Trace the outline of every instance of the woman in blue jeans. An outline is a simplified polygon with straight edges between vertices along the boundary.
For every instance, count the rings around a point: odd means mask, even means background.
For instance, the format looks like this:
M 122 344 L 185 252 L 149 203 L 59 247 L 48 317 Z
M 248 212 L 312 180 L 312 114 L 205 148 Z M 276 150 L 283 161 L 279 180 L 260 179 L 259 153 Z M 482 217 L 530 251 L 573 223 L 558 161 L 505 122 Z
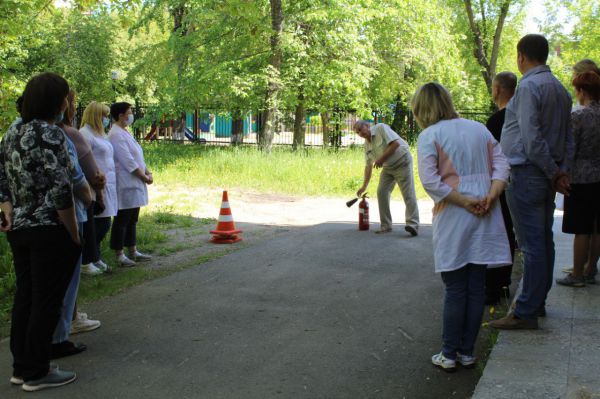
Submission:
M 435 270 L 440 273 L 446 288 L 443 318 L 443 340 L 441 352 L 432 357 L 432 363 L 446 371 L 455 371 L 457 362 L 466 368 L 475 366 L 474 347 L 482 319 L 485 299 L 485 267 L 500 267 L 511 263 L 510 251 L 500 207 L 497 200 L 503 190 L 508 177 L 509 167 L 498 143 L 483 124 L 457 117 L 449 92 L 438 83 L 428 83 L 417 90 L 412 105 L 415 118 L 423 130 L 418 139 L 418 155 L 419 175 L 423 186 L 435 203 L 433 214 L 433 238 Z

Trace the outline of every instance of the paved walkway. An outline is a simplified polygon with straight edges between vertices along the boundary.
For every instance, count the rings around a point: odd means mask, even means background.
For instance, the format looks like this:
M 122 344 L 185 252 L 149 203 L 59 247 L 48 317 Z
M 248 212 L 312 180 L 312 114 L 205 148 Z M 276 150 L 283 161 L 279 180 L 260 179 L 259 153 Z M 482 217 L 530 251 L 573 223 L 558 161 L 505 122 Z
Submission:
M 77 370 L 79 377 L 75 384 L 41 393 L 43 398 L 130 399 L 136 398 L 243 399 L 289 398 L 293 399 L 382 398 L 469 398 L 480 376 L 476 370 L 464 370 L 452 375 L 432 367 L 429 357 L 440 348 L 443 283 L 432 267 L 431 226 L 422 226 L 420 237 L 410 238 L 398 224 L 393 233 L 384 235 L 358 231 L 355 220 L 357 211 L 355 207 L 351 213 L 352 222 L 334 221 L 308 227 L 290 227 L 288 232 L 215 260 L 130 289 L 119 295 L 98 301 L 82 309 L 103 322 L 101 329 L 72 337 L 89 345 L 85 353 L 56 361 L 62 368 Z M 7 382 L 11 371 L 8 342 L 0 343 L 0 399 L 31 397 Z
M 474 394 L 473 399 L 600 399 L 600 370 L 598 366 L 600 359 L 600 285 L 589 285 L 584 288 L 573 288 L 555 285 L 549 293 L 546 318 L 540 318 L 540 329 L 533 331 L 502 331 Z M 572 264 L 572 236 L 561 233 L 562 212 L 556 212 L 554 225 L 556 249 L 555 277 L 562 277 L 561 268 Z
M 222 258 L 131 289 L 122 294 L 95 302 L 84 309 L 104 322 L 101 330 L 72 337 L 89 345 L 87 353 L 57 361 L 63 367 L 80 373 L 76 384 L 42 393 L 43 398 L 236 398 L 456 398 L 469 398 L 475 389 L 475 399 L 600 399 L 600 381 L 597 363 L 600 358 L 600 285 L 583 288 L 553 287 L 549 298 L 548 315 L 538 331 L 502 332 L 477 388 L 478 373 L 474 370 L 446 374 L 430 366 L 430 356 L 439 349 L 440 342 L 443 284 L 433 272 L 431 252 L 431 229 L 425 225 L 418 238 L 406 238 L 400 224 L 393 234 L 382 236 L 356 231 L 356 207 L 344 215 L 343 206 L 330 222 L 311 227 L 290 226 L 289 232 Z M 11 359 L 7 339 L 0 344 L 0 399 L 32 396 L 8 384 Z M 571 263 L 571 237 L 557 233 L 557 270 Z M 419 203 L 425 224 L 430 221 L 430 202 Z M 394 215 L 403 215 L 403 208 L 395 204 Z M 481 330 L 480 344 L 485 341 L 485 330 Z M 554 225 L 560 227 L 560 213 Z

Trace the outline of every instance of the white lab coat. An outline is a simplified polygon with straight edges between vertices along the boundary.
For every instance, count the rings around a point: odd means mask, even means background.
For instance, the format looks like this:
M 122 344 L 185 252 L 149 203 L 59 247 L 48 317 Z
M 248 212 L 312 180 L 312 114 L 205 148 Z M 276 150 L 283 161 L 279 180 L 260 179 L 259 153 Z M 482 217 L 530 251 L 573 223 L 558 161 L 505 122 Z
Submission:
M 418 153 L 419 175 L 424 188 L 435 203 L 433 222 L 433 239 L 435 272 L 444 272 L 456 270 L 470 263 L 486 265 L 490 268 L 512 264 L 508 240 L 498 200 L 487 216 L 477 217 L 460 207 L 445 201 L 445 197 L 455 190 L 464 195 L 480 199 L 486 196 L 493 180 L 507 181 L 509 173 L 509 165 L 498 143 L 484 125 L 473 121 L 458 118 L 450 120 L 443 120 L 423 130 L 418 139 Z
M 114 160 L 116 172 L 118 205 L 118 209 L 129 209 L 144 206 L 148 204 L 148 193 L 146 184 L 137 177 L 132 172 L 139 168 L 144 171 L 146 170 L 143 152 L 141 147 L 128 131 L 121 128 L 114 123 L 108 134 L 109 140 L 113 147 L 114 151 Z
M 79 131 L 88 142 L 92 150 L 94 157 L 99 168 L 106 177 L 106 184 L 103 197 L 104 201 L 105 209 L 101 214 L 94 216 L 98 218 L 111 217 L 116 216 L 118 209 L 117 186 L 113 147 L 107 137 L 101 137 L 94 134 L 90 126 L 86 124 Z

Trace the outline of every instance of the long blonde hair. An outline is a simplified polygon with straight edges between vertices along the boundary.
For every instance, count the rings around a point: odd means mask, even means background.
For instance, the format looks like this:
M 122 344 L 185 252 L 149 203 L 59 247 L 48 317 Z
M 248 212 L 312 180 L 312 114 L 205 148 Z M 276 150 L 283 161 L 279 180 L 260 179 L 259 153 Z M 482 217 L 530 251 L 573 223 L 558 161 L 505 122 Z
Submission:
M 110 109 L 106 105 L 93 101 L 86 107 L 83 113 L 81 124 L 81 126 L 85 126 L 85 124 L 88 124 L 96 135 L 104 135 L 104 127 L 102 122 L 102 118 L 109 115 Z
M 416 91 L 411 104 L 414 116 L 420 127 L 424 129 L 442 120 L 447 120 L 454 119 L 459 117 L 454 107 L 451 96 L 447 89 L 439 83 L 431 82 L 422 86 Z

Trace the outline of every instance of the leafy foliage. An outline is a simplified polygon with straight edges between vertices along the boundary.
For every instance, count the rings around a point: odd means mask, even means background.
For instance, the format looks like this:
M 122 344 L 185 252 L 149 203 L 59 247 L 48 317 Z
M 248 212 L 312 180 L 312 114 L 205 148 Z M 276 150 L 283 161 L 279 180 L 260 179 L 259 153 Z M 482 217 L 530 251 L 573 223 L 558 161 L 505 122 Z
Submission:
M 277 88 L 277 107 L 281 113 L 299 107 L 299 117 L 309 110 L 357 109 L 362 116 L 369 117 L 374 109 L 390 113 L 393 108 L 406 110 L 415 87 L 427 81 L 439 81 L 449 88 L 458 107 L 466 109 L 487 107 L 490 103 L 481 63 L 474 57 L 475 41 L 463 0 L 417 2 L 410 0 L 282 0 L 283 28 L 277 49 L 281 52 L 281 61 L 277 68 L 273 67 L 271 0 L 138 0 L 124 1 L 73 0 L 67 8 L 57 8 L 48 0 L 4 0 L 0 5 L 0 29 L 3 39 L 0 43 L 0 126 L 3 131 L 15 115 L 14 102 L 28 79 L 36 73 L 49 70 L 63 74 L 79 94 L 80 102 L 126 100 L 131 102 L 157 104 L 155 115 L 179 116 L 181 112 L 204 108 L 240 112 L 265 109 L 268 91 Z M 474 21 L 480 31 L 485 57 L 491 58 L 498 19 L 503 5 L 509 3 L 497 56 L 496 70 L 515 70 L 516 42 L 522 33 L 524 0 L 485 0 L 472 3 Z M 598 45 L 598 4 L 591 0 L 563 0 L 579 23 L 568 37 L 552 31 L 553 41 L 561 45 L 562 55 L 551 60 L 561 70 L 583 57 L 593 57 Z

